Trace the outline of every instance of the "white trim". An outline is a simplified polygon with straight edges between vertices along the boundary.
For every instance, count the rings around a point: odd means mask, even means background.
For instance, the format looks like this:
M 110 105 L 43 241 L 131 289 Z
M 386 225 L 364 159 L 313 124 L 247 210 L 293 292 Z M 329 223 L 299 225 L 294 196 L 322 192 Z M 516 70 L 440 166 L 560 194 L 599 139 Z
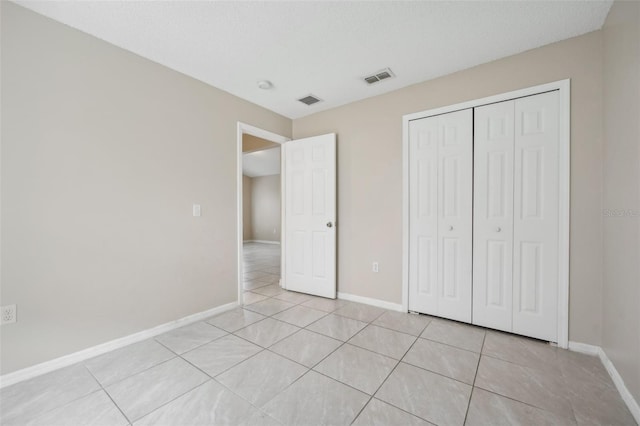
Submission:
M 237 126 L 236 160 L 237 174 L 237 212 L 236 216 L 237 236 L 237 265 L 238 301 L 239 306 L 243 304 L 243 279 L 244 275 L 243 266 L 243 190 L 242 170 L 242 134 L 248 134 L 283 145 L 286 142 L 290 141 L 290 138 L 238 121 Z M 281 229 L 285 229 L 284 202 L 284 194 L 285 168 L 282 159 L 284 149 L 281 150 Z M 281 256 L 281 270 L 284 271 L 285 256 Z M 284 241 L 281 245 L 281 252 L 284 253 L 285 249 Z M 265 243 L 268 241 L 260 241 Z
M 622 378 L 615 367 L 602 348 L 599 348 L 599 356 L 605 368 L 611 377 L 624 402 L 625 402 L 629 410 L 637 423 L 640 424 L 640 406 L 626 386 Z
M 350 294 L 338 292 L 337 295 L 338 299 L 361 303 L 386 309 L 401 312 L 406 312 L 403 308 L 402 304 L 398 304 L 377 299 L 371 298 Z
M 243 240 L 243 243 L 257 243 L 268 244 L 279 245 L 282 243 L 279 241 L 259 240 Z
M 570 350 L 596 356 L 598 356 L 611 378 L 626 405 L 637 423 L 640 424 L 640 406 L 626 386 L 622 378 L 604 350 L 601 347 L 577 342 L 569 341 L 569 348 Z
M 560 114 L 560 128 L 559 141 L 560 145 L 559 172 L 559 182 L 561 198 L 559 205 L 559 259 L 560 265 L 558 273 L 558 322 L 557 343 L 559 347 L 567 349 L 568 345 L 569 315 L 569 260 L 570 202 L 570 79 L 558 81 L 456 104 L 409 114 L 403 116 L 403 228 L 402 301 L 402 311 L 408 311 L 409 276 L 409 142 L 409 134 L 408 130 L 410 121 L 427 117 L 480 106 L 555 90 L 559 90 L 560 102 L 559 108 Z
M 558 254 L 559 258 L 558 269 L 558 284 L 557 339 L 558 346 L 562 348 L 568 348 L 569 340 L 569 269 L 570 261 L 569 257 L 570 245 L 570 145 L 571 138 L 570 133 L 570 79 L 557 82 L 559 91 L 559 187 Z
M 599 346 L 592 345 L 573 341 L 569 341 L 568 346 L 568 350 L 581 353 L 595 356 L 599 356 L 601 350 Z
M 67 355 L 26 368 L 7 374 L 0 376 L 0 389 L 77 363 L 132 344 L 142 341 L 178 328 L 201 320 L 205 318 L 225 312 L 238 306 L 238 302 L 233 302 L 190 315 L 146 330 L 113 340 Z

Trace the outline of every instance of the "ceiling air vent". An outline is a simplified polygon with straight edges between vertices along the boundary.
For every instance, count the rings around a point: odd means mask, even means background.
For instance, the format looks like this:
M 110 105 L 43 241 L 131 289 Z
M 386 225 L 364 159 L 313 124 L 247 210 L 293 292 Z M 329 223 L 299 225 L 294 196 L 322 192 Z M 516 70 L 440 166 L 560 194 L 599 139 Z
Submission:
M 364 77 L 363 79 L 366 83 L 371 84 L 373 84 L 385 79 L 391 78 L 396 76 L 392 72 L 389 68 L 385 68 L 387 69 L 381 70 L 372 75 Z
M 321 101 L 322 100 L 315 96 L 311 94 L 297 100 L 309 106 Z

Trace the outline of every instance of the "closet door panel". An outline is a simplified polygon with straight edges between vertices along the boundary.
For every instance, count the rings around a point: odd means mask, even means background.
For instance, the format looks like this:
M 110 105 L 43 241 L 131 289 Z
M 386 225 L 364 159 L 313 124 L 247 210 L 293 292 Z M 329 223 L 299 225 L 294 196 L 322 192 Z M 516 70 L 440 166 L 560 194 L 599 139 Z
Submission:
M 474 114 L 474 214 L 473 245 L 473 323 L 479 325 L 506 331 L 512 331 L 512 305 L 513 219 L 514 121 L 515 101 L 508 101 L 476 108 Z
M 439 165 L 438 172 L 438 273 L 437 277 L 439 298 L 437 315 L 461 321 L 471 322 L 472 272 L 472 249 L 473 133 L 472 110 L 468 109 L 439 116 L 440 126 L 440 134 L 438 152 Z
M 557 341 L 558 257 L 559 194 L 558 189 L 559 166 L 558 161 L 559 128 L 558 123 L 558 91 L 519 99 L 515 101 L 514 225 L 513 300 L 513 332 L 546 340 Z
M 438 308 L 437 264 L 438 254 L 438 212 L 437 208 L 438 200 L 438 157 L 439 125 L 437 116 L 411 121 L 409 125 L 410 137 L 409 156 L 410 166 L 410 200 L 409 204 L 410 216 L 409 304 L 409 309 L 414 311 L 436 313 Z

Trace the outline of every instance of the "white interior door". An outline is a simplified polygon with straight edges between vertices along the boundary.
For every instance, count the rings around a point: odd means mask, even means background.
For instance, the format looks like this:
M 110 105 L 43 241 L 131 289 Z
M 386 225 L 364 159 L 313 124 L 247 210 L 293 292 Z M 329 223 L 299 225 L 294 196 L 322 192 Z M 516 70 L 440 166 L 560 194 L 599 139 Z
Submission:
M 513 197 L 514 153 L 514 114 L 515 102 L 512 100 L 475 108 L 474 117 L 474 212 L 473 247 L 473 323 L 479 325 L 506 331 L 512 331 L 513 293 Z
M 536 95 L 515 100 L 514 229 L 513 266 L 514 290 L 513 332 L 550 341 L 557 341 L 558 260 L 559 216 L 559 158 L 558 91 Z
M 467 322 L 471 322 L 472 274 L 472 152 L 473 147 L 472 132 L 472 109 L 411 121 L 410 126 L 410 207 L 410 223 L 409 308 L 413 310 Z
M 284 287 L 289 290 L 331 298 L 336 298 L 336 142 L 335 133 L 286 142 L 282 147 L 285 170 L 285 254 Z

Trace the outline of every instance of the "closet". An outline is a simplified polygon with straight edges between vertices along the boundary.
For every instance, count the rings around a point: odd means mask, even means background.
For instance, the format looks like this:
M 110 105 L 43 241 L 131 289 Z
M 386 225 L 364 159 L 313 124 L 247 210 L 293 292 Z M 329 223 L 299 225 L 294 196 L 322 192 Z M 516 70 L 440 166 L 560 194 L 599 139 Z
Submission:
M 560 209 L 559 142 L 559 91 L 542 93 L 412 120 L 408 122 L 409 146 L 409 227 L 408 310 L 429 314 L 550 341 L 557 341 L 558 326 L 559 218 Z

